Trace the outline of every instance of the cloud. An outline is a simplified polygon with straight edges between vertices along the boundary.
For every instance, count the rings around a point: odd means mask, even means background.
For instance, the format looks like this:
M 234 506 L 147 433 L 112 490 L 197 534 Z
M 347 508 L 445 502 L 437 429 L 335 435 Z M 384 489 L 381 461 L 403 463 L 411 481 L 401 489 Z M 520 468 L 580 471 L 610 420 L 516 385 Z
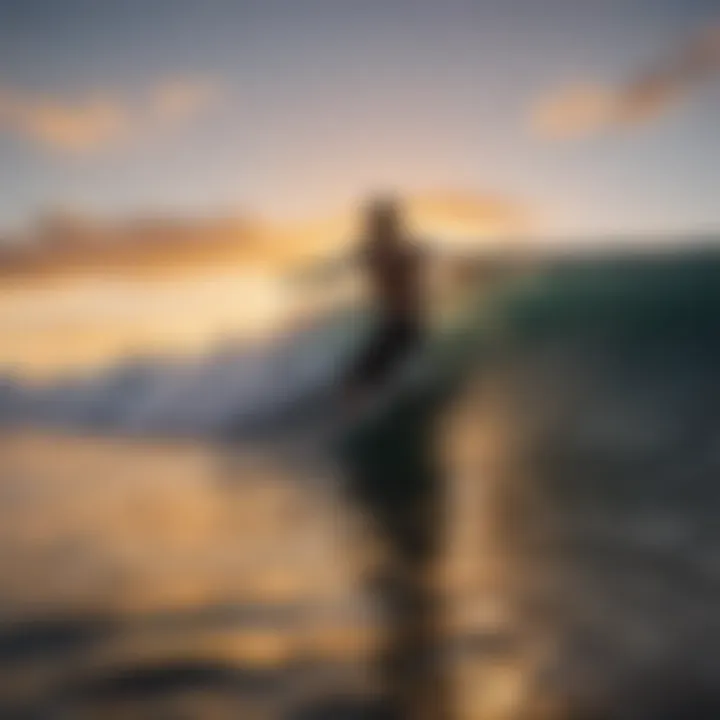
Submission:
M 337 212 L 316 218 L 281 220 L 244 213 L 190 217 L 181 215 L 143 215 L 104 219 L 81 209 L 54 209 L 39 215 L 33 224 L 4 245 L 0 241 L 0 285 L 13 278 L 25 284 L 33 278 L 89 274 L 119 276 L 127 273 L 136 277 L 139 271 L 151 275 L 190 275 L 205 267 L 261 267 L 275 273 L 337 250 L 359 240 L 358 232 L 362 230 L 364 205 L 339 208 Z M 398 196 L 412 232 L 430 240 L 472 242 L 486 238 L 491 242 L 531 232 L 537 227 L 538 217 L 534 207 L 519 198 L 499 193 L 438 189 Z
M 692 100 L 698 91 L 720 76 L 720 25 L 703 31 L 648 71 L 636 75 L 625 82 L 614 86 L 596 83 L 580 84 L 563 88 L 540 100 L 533 109 L 531 116 L 531 127 L 540 135 L 552 138 L 582 138 L 621 128 L 645 125 L 658 119 L 674 109 Z
M 29 97 L 18 94 L 6 94 L 0 97 L 0 128 L 26 137 L 46 147 L 71 152 L 84 152 L 96 150 L 118 141 L 130 130 L 132 124 L 126 108 L 112 98 L 94 97 L 73 104 L 63 103 L 53 98 Z
M 195 119 L 214 106 L 219 96 L 219 90 L 217 86 L 208 82 L 184 80 L 172 80 L 159 85 L 153 90 L 152 100 L 153 112 L 160 121 L 186 121 Z
M 0 130 L 29 140 L 46 149 L 71 154 L 89 154 L 113 147 L 159 127 L 196 120 L 212 107 L 218 97 L 217 88 L 206 83 L 181 79 L 176 79 L 158 83 L 142 98 L 138 99 L 115 93 L 97 93 L 78 99 L 33 94 L 15 90 L 0 91 Z
M 411 195 L 407 200 L 408 213 L 412 222 L 420 228 L 433 232 L 479 236 L 521 232 L 530 229 L 534 221 L 533 213 L 526 203 L 512 197 L 493 193 L 478 193 L 459 191 L 434 191 Z

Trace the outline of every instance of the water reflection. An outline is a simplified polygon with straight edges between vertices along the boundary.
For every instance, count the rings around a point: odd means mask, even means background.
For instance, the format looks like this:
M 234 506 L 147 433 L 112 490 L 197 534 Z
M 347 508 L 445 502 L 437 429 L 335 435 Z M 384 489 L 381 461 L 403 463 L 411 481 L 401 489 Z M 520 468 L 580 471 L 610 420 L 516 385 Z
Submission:
M 66 713 L 69 717 L 280 717 L 328 695 L 372 696 L 366 665 L 378 632 L 373 610 L 358 591 L 360 554 L 346 551 L 350 523 L 343 522 L 341 507 L 323 479 L 296 470 L 292 478 L 269 462 L 220 479 L 215 449 L 191 444 L 150 444 L 14 434 L 2 437 L 2 502 L 0 582 L 3 588 L 3 629 L 0 633 L 0 660 L 4 677 L 0 690 L 4 718 L 16 712 Z

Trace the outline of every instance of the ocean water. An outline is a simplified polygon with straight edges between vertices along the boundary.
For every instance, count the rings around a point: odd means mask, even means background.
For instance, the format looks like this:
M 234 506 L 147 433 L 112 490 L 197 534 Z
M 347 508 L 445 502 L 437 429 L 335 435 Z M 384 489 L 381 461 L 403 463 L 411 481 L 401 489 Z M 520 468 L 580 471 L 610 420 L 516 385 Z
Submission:
M 720 265 L 715 254 L 563 262 L 483 300 L 424 355 L 419 371 L 378 415 L 349 429 L 324 466 L 240 443 L 216 443 L 217 427 L 244 427 L 208 421 L 216 404 L 234 383 L 238 351 L 255 381 L 267 370 L 267 357 L 231 348 L 193 367 L 141 363 L 94 378 L 103 407 L 121 407 L 103 427 L 95 421 L 62 426 L 66 433 L 6 426 L 0 446 L 0 608 L 1 717 L 56 718 L 318 718 L 381 717 L 378 698 L 395 690 L 386 649 L 418 651 L 410 693 L 426 711 L 408 717 L 526 720 L 718 718 L 720 564 L 718 447 Z M 327 346 L 350 353 L 364 326 L 344 317 L 317 330 L 303 328 L 284 346 L 302 373 L 273 372 L 270 390 L 291 376 L 298 383 L 293 408 L 311 412 L 341 360 L 326 353 Z M 155 397 L 151 406 L 175 408 L 131 433 L 116 418 L 136 417 L 136 400 Z M 410 572 L 399 587 L 423 608 L 425 624 L 405 633 L 419 611 L 397 602 L 397 569 Z M 373 585 L 388 559 L 396 562 L 396 584 Z M 178 372 L 167 391 L 149 393 L 170 368 Z M 440 673 L 449 691 L 433 697 L 428 679 Z M 261 384 L 238 382 L 238 397 L 250 398 Z M 186 420 L 202 417 L 164 435 L 167 420 Z M 428 538 L 442 546 L 438 556 L 422 548 Z

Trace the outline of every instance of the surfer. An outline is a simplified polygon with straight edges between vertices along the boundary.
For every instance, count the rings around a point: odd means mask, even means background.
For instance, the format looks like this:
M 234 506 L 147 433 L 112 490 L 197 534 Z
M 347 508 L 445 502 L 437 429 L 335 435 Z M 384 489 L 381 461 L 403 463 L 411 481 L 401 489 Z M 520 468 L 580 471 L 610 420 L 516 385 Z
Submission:
M 352 409 L 371 391 L 384 384 L 390 374 L 420 346 L 424 336 L 425 313 L 423 280 L 425 263 L 422 252 L 407 234 L 398 203 L 390 198 L 375 199 L 369 204 L 365 218 L 364 235 L 358 258 L 369 284 L 375 319 L 375 325 L 366 344 L 351 367 L 344 384 L 344 395 Z

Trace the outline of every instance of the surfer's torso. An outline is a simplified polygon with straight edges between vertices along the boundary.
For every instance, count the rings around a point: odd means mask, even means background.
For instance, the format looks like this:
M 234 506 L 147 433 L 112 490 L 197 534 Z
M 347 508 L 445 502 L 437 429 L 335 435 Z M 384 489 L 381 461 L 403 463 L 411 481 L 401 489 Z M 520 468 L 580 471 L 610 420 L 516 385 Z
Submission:
M 422 294 L 423 296 L 422 279 L 423 272 L 422 252 L 410 243 L 397 248 L 387 249 L 370 245 L 364 249 L 364 259 L 371 292 L 380 315 L 387 320 L 415 321 L 419 323 L 423 313 Z

